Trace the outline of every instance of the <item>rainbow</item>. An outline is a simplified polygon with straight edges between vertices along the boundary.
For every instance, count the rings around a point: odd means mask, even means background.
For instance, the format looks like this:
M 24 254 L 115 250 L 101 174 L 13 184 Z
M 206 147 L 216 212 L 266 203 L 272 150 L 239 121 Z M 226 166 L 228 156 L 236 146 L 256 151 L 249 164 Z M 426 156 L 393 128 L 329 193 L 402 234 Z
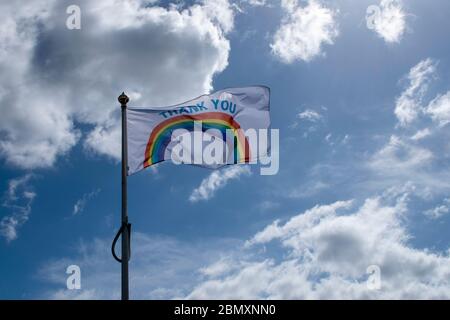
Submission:
M 147 144 L 143 166 L 145 168 L 164 160 L 165 151 L 171 140 L 173 131 L 177 129 L 184 129 L 190 131 L 194 131 L 194 121 L 202 121 L 202 132 L 211 129 L 217 129 L 221 131 L 223 137 L 226 137 L 226 130 L 230 130 L 234 133 L 235 141 L 234 147 L 235 163 L 247 163 L 251 160 L 249 144 L 239 124 L 230 115 L 220 112 L 206 112 L 201 114 L 189 115 L 180 115 L 166 120 L 158 124 L 152 131 Z

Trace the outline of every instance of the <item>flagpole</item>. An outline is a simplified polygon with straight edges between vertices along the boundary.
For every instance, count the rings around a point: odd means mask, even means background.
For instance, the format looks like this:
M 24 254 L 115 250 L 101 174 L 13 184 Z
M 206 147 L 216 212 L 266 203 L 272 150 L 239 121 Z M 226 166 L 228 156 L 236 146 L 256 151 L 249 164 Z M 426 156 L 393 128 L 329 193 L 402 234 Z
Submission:
M 129 98 L 123 93 L 118 98 L 119 103 L 121 104 L 122 126 L 122 169 L 121 167 L 122 179 L 121 183 L 122 187 L 121 215 L 122 225 L 121 227 L 122 231 L 121 238 L 122 242 L 121 271 L 121 300 L 129 300 L 129 278 L 128 265 L 130 257 L 130 224 L 128 223 L 127 200 L 127 173 L 128 169 L 127 160 L 127 118 L 126 111 Z

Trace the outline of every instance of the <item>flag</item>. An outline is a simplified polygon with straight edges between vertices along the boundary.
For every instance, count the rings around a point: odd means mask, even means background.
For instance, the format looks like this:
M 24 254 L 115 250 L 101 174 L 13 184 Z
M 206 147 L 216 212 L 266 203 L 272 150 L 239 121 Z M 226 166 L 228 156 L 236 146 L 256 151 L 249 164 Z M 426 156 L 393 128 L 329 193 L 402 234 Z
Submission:
M 255 140 L 260 132 L 266 133 L 270 125 L 269 107 L 270 101 L 270 91 L 268 87 L 262 86 L 251 86 L 245 87 L 224 89 L 208 95 L 203 95 L 189 101 L 169 107 L 148 108 L 140 107 L 127 107 L 128 176 L 162 161 L 171 160 L 177 163 L 185 163 L 214 168 L 229 164 L 246 163 L 253 162 L 267 154 L 269 147 L 268 142 L 262 147 L 256 144 Z

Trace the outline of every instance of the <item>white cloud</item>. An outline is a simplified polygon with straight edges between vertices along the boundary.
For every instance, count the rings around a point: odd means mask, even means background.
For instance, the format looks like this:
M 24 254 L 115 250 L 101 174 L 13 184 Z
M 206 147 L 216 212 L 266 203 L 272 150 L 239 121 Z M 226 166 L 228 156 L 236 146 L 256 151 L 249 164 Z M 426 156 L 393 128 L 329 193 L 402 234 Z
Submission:
M 417 145 L 411 144 L 399 137 L 394 135 L 390 139 L 388 143 L 373 156 L 370 165 L 373 168 L 385 174 L 389 175 L 389 173 L 396 175 L 403 173 L 409 174 L 429 164 L 434 157 L 431 151 L 423 147 Z
M 189 198 L 190 202 L 197 202 L 203 200 L 208 200 L 215 195 L 216 191 L 224 187 L 230 180 L 237 179 L 244 175 L 250 175 L 252 170 L 247 166 L 230 166 L 220 170 L 216 170 L 211 173 L 208 177 L 203 180 L 198 188 L 194 189 Z
M 436 62 L 429 58 L 420 62 L 410 70 L 408 75 L 409 85 L 396 100 L 395 113 L 400 123 L 400 125 L 405 126 L 416 120 L 422 110 L 422 103 L 423 97 L 427 90 L 430 80 L 435 76 L 436 68 Z
M 441 127 L 449 123 L 450 123 L 450 90 L 445 94 L 439 95 L 432 100 L 429 104 L 426 109 L 426 113 L 428 113 L 434 121 L 438 122 Z
M 230 4 L 227 0 L 208 0 L 204 2 L 203 7 L 206 13 L 207 17 L 209 17 L 213 22 L 217 22 L 221 29 L 226 33 L 230 32 L 234 26 L 234 13 Z
M 348 181 L 348 172 L 352 172 L 352 176 L 365 177 L 350 184 L 348 191 L 361 195 L 372 194 L 391 187 L 400 188 L 406 183 L 410 183 L 414 188 L 413 194 L 420 200 L 429 200 L 447 195 L 450 190 L 448 160 L 448 136 L 444 130 L 443 125 L 447 123 L 447 107 L 450 94 L 438 95 L 427 106 L 428 88 L 431 79 L 437 76 L 436 68 L 437 62 L 429 58 L 421 61 L 410 70 L 407 76 L 408 84 L 397 100 L 395 112 L 400 124 L 396 133 L 387 138 L 387 141 L 374 151 L 368 150 L 363 153 L 351 154 L 351 161 L 344 161 L 326 160 L 320 164 L 319 174 L 308 174 L 301 184 L 293 187 L 285 194 L 294 198 L 310 198 L 322 193 L 332 185 L 345 185 Z M 432 126 L 429 121 L 421 121 L 423 116 L 429 115 L 434 111 L 434 120 L 439 126 Z M 325 141 L 333 146 L 338 140 L 330 133 L 325 136 Z M 301 117 L 307 119 L 318 119 L 309 112 L 305 112 Z M 349 139 L 347 135 L 338 146 L 345 145 Z M 310 127 L 304 136 L 316 128 Z M 410 125 L 417 119 L 417 125 Z M 297 123 L 290 127 L 297 127 Z M 314 173 L 314 166 L 310 171 Z
M 406 14 L 403 9 L 402 1 L 398 0 L 381 0 L 381 1 L 373 17 L 372 28 L 376 33 L 388 43 L 399 43 L 406 29 Z
M 58 1 L 38 0 L 25 4 L 20 0 L 0 3 L 0 67 L 2 71 L 0 78 L 0 133 L 2 137 L 0 144 L 0 155 L 10 163 L 23 168 L 51 167 L 60 156 L 66 154 L 80 140 L 81 135 L 76 126 L 81 123 L 93 128 L 84 142 L 88 149 L 118 159 L 120 151 L 118 140 L 120 117 L 117 96 L 123 89 L 133 97 L 131 105 L 157 106 L 176 103 L 211 90 L 213 76 L 227 67 L 230 45 L 225 36 L 233 27 L 234 13 L 227 0 L 204 1 L 184 8 L 173 6 L 166 8 L 141 0 L 118 0 L 78 1 L 82 11 L 81 30 L 66 30 L 64 15 L 68 5 L 73 4 L 70 0 Z M 122 13 L 119 20 L 117 12 Z
M 427 105 L 426 99 L 428 99 L 430 81 L 437 77 L 437 62 L 428 58 L 421 61 L 410 69 L 407 77 L 408 85 L 396 100 L 395 114 L 398 119 L 397 133 L 389 137 L 387 142 L 371 155 L 362 170 L 368 168 L 373 172 L 368 172 L 370 177 L 359 184 L 359 188 L 373 192 L 393 187 L 399 188 L 407 182 L 414 186 L 414 193 L 420 200 L 430 200 L 437 196 L 441 197 L 449 193 L 450 187 L 447 162 L 448 154 L 447 147 L 447 133 L 442 129 L 445 123 L 446 95 L 438 95 Z M 434 127 L 429 119 L 425 119 L 434 112 L 430 118 L 439 125 Z
M 306 6 L 301 7 L 296 0 L 282 0 L 281 5 L 285 12 L 285 16 L 279 28 L 274 35 L 271 47 L 273 54 L 285 63 L 291 63 L 297 60 L 310 61 L 316 56 L 322 54 L 322 46 L 325 44 L 333 44 L 338 34 L 338 30 L 335 19 L 337 12 L 324 6 L 316 1 L 310 0 Z
M 350 210 L 351 202 L 345 201 L 323 206 L 317 206 L 292 218 L 282 225 L 278 220 L 258 233 L 246 244 L 247 250 L 256 251 L 259 247 L 271 244 L 279 244 L 283 250 L 282 259 L 272 256 L 266 251 L 245 259 L 234 259 L 235 270 L 224 274 L 213 274 L 190 293 L 187 298 L 198 299 L 391 299 L 417 299 L 450 298 L 450 257 L 446 254 L 439 254 L 413 248 L 407 241 L 410 237 L 405 226 L 403 217 L 407 214 L 406 196 L 404 195 L 391 204 L 378 197 L 367 199 L 362 206 L 355 210 Z M 381 270 L 381 290 L 369 290 L 366 284 L 368 277 L 366 270 L 369 265 L 378 265 Z
M 252 6 L 266 6 L 268 3 L 268 1 L 266 0 L 247 0 L 248 4 Z
M 299 119 L 306 120 L 313 122 L 316 122 L 322 119 L 322 115 L 315 111 L 310 109 L 306 109 L 306 110 L 302 112 L 297 115 Z
M 402 137 L 393 135 L 385 145 L 371 155 L 365 167 L 369 168 L 370 178 L 361 183 L 360 188 L 364 188 L 375 192 L 392 187 L 397 188 L 402 188 L 405 184 L 410 185 L 414 188 L 414 194 L 421 199 L 428 199 L 446 194 L 450 191 L 448 168 L 442 165 L 443 158 L 441 153 L 433 149 L 431 144 L 424 145 L 421 140 L 413 140 L 408 137 Z
M 266 226 L 247 241 L 209 239 L 196 242 L 179 241 L 165 237 L 151 237 L 138 232 L 133 235 L 133 252 L 130 278 L 132 299 L 166 299 L 179 298 L 204 299 L 448 299 L 450 295 L 450 259 L 448 252 L 434 253 L 427 249 L 416 249 L 408 242 L 413 236 L 408 231 L 408 202 L 410 187 L 387 191 L 381 196 L 372 197 L 362 201 L 340 201 L 327 205 L 317 205 L 283 222 L 278 220 Z M 39 273 L 40 277 L 49 283 L 64 286 L 66 277 L 65 268 L 71 264 L 79 265 L 83 273 L 82 290 L 76 291 L 61 289 L 43 290 L 43 298 L 66 299 L 118 299 L 120 292 L 120 271 L 111 261 L 109 250 L 110 239 L 104 240 L 95 239 L 86 243 L 82 242 L 77 246 L 78 250 L 72 257 L 53 260 L 43 266 Z M 378 265 L 381 271 L 381 289 L 370 291 L 366 284 L 368 277 L 367 266 Z
M 416 141 L 421 140 L 431 135 L 431 131 L 427 128 L 420 130 L 415 133 L 411 138 L 411 139 Z
M 116 121 L 113 122 L 106 123 L 97 126 L 88 134 L 84 143 L 84 147 L 88 152 L 92 152 L 98 154 L 102 154 L 107 155 L 118 161 L 121 157 L 121 128 Z
M 321 112 L 311 109 L 306 109 L 297 114 L 293 123 L 289 125 L 289 129 L 295 129 L 300 127 L 300 124 L 303 131 L 303 137 L 306 138 L 311 134 L 317 131 L 320 127 L 325 121 L 325 118 L 322 112 L 328 110 L 324 107 L 321 107 Z
M 83 195 L 74 205 L 72 214 L 75 215 L 79 214 L 83 212 L 85 207 L 87 203 L 99 194 L 100 190 L 101 189 L 97 189 L 93 191 L 88 193 L 83 194 Z
M 339 201 L 330 205 L 316 206 L 300 215 L 291 218 L 285 225 L 281 226 L 279 220 L 276 221 L 259 232 L 250 240 L 245 244 L 249 246 L 260 243 L 266 243 L 292 233 L 300 229 L 307 229 L 318 223 L 318 221 L 331 214 L 335 214 L 337 210 L 349 208 L 352 204 L 352 201 Z
M 432 219 L 436 219 L 440 218 L 446 214 L 448 214 L 450 211 L 450 198 L 445 198 L 447 199 L 444 199 L 442 204 L 432 209 L 430 209 L 424 212 L 426 216 L 427 216 Z
M 204 275 L 209 277 L 214 276 L 218 276 L 223 275 L 229 272 L 234 269 L 233 260 L 228 257 L 222 257 L 220 260 L 200 269 L 200 273 Z
M 30 181 L 33 177 L 32 173 L 9 181 L 7 190 L 4 195 L 4 199 L 2 206 L 10 212 L 0 220 L 0 235 L 4 237 L 7 242 L 10 242 L 18 238 L 18 229 L 19 228 L 28 221 L 31 210 L 31 206 L 36 195 L 36 193 L 32 191 L 32 186 L 30 185 Z
M 423 60 L 411 69 L 407 77 L 409 84 L 396 100 L 395 113 L 401 126 L 405 127 L 411 124 L 421 116 L 429 116 L 439 127 L 443 127 L 450 122 L 450 90 L 443 94 L 437 94 L 427 105 L 424 101 L 424 97 L 428 92 L 430 81 L 437 77 L 437 62 L 429 58 Z M 418 133 L 421 135 L 411 138 L 415 141 L 431 134 L 430 129 L 425 129 Z M 423 133 L 425 136 L 421 136 Z
M 314 176 L 316 177 L 312 180 L 308 180 L 298 187 L 292 190 L 288 193 L 288 197 L 291 198 L 308 198 L 318 194 L 323 191 L 328 189 L 332 186 L 330 184 L 321 180 L 317 179 L 316 173 L 315 175 L 314 173 L 310 175 Z M 314 170 L 310 171 L 314 172 Z

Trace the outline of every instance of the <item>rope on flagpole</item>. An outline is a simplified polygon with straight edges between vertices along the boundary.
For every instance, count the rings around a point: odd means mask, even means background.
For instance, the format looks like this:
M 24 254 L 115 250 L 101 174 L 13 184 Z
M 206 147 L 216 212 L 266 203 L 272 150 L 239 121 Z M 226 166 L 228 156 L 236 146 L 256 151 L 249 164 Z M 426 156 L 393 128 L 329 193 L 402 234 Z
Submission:
M 120 263 L 122 262 L 122 259 L 117 256 L 115 252 L 116 243 L 123 232 L 125 227 L 126 226 L 128 230 L 128 261 L 130 261 L 131 255 L 131 225 L 129 222 L 127 225 L 123 224 L 116 234 L 112 243 L 111 251 L 114 258 L 114 259 Z

